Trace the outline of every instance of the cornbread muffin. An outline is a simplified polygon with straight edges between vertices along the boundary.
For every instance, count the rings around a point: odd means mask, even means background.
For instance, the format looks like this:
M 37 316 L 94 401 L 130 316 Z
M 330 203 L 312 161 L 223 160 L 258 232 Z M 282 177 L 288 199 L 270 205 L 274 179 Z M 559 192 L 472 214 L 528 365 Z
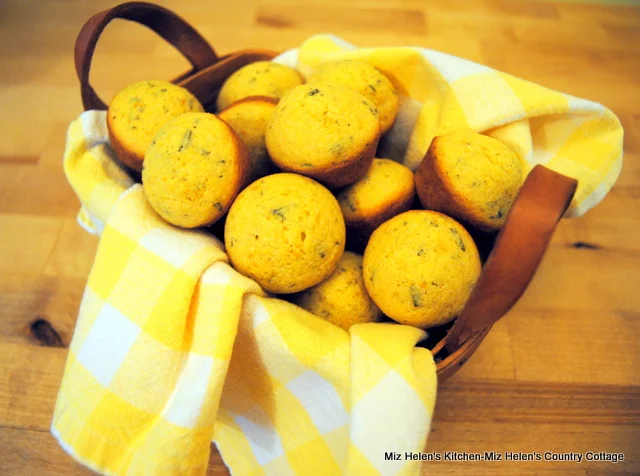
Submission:
M 356 249 L 364 246 L 372 232 L 385 221 L 394 216 L 411 208 L 415 196 L 414 177 L 412 172 L 403 165 L 388 159 L 375 158 L 364 176 L 360 179 L 338 193 L 337 198 L 343 214 L 348 233 L 348 244 Z
M 481 265 L 476 246 L 464 227 L 448 216 L 432 211 L 412 210 L 393 217 L 378 228 L 372 235 L 365 252 L 363 262 L 363 273 L 367 290 L 372 299 L 385 314 L 398 322 L 422 328 L 428 328 L 444 324 L 455 318 L 462 310 L 471 293 L 481 270 Z
M 373 302 L 367 293 L 364 282 L 362 271 L 362 256 L 351 252 L 345 251 L 334 272 L 324 281 L 298 295 L 295 301 L 297 305 L 326 320 L 347 330 L 354 324 L 380 321 L 383 317 L 381 312 Z
M 303 83 L 303 78 L 297 71 L 287 66 L 268 61 L 259 61 L 247 65 L 234 72 L 223 84 L 220 90 L 217 101 L 217 110 L 222 110 L 238 100 L 251 96 L 266 96 L 278 100 L 289 90 Z
M 370 101 L 358 93 L 342 86 L 324 85 L 302 85 L 293 89 L 282 98 L 268 124 L 266 134 L 266 143 L 269 154 L 275 164 L 282 169 L 311 177 L 330 187 L 337 187 L 350 184 L 362 177 L 372 162 L 380 136 L 378 115 L 378 111 Z
M 281 173 L 264 177 L 254 182 L 239 194 L 228 213 L 225 229 L 225 247 L 234 267 L 241 273 L 254 279 L 266 291 L 284 294 L 298 292 L 318 284 L 333 272 L 344 251 L 346 230 L 338 202 L 329 191 L 314 180 L 295 174 Z
M 111 145 L 118 156 L 125 164 L 136 171 L 141 171 L 146 150 L 158 130 L 169 120 L 187 112 L 204 112 L 203 106 L 188 90 L 165 81 L 143 81 L 129 85 L 117 94 L 110 103 L 107 114 L 107 125 Z
M 154 138 L 146 153 L 142 175 L 143 188 L 149 202 L 156 212 L 169 223 L 185 228 L 194 228 L 213 224 L 227 211 L 237 194 L 247 181 L 250 170 L 249 154 L 244 144 L 227 124 L 212 114 L 204 113 L 185 113 L 162 126 Z
M 483 231 L 496 231 L 504 225 L 508 213 L 523 183 L 524 177 L 523 163 L 513 150 L 499 140 L 468 130 L 462 130 L 435 138 L 415 174 L 416 189 L 421 202 L 425 208 L 442 212 Z
M 317 85 L 329 84 L 342 85 L 360 93 L 371 101 L 378 110 L 381 129 L 381 133 L 386 133 L 392 126 L 399 111 L 399 100 L 397 91 L 387 77 L 374 67 L 365 61 L 353 60 L 343 60 L 322 64 L 318 69 L 308 80 L 308 84 Z
M 275 99 L 262 96 L 241 99 L 219 113 L 218 117 L 227 122 L 247 146 L 251 160 L 252 170 L 251 181 L 255 180 L 275 171 L 267 152 L 265 144 L 265 134 L 267 123 L 274 111 L 277 103 Z

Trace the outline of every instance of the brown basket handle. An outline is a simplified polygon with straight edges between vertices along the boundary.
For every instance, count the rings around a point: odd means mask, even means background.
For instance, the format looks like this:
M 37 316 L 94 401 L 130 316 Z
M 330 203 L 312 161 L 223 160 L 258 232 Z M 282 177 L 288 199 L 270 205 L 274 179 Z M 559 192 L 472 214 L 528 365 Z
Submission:
M 178 82 L 182 79 L 217 62 L 218 58 L 214 50 L 196 30 L 173 12 L 157 5 L 144 2 L 128 2 L 96 14 L 85 23 L 77 38 L 75 46 L 75 61 L 76 71 L 81 84 L 81 92 L 83 105 L 85 110 L 94 109 L 106 110 L 107 106 L 99 97 L 89 82 L 89 75 L 92 59 L 96 45 L 101 34 L 108 24 L 114 19 L 123 19 L 136 22 L 148 27 L 175 47 L 193 65 L 193 70 L 173 81 Z
M 537 164 L 529 174 L 509 214 L 470 298 L 465 307 L 446 337 L 447 342 L 446 347 L 449 352 L 454 352 L 468 339 L 491 326 L 505 314 L 516 302 L 524 292 L 532 278 L 546 250 L 557 224 L 567 209 L 574 195 L 577 185 L 577 181 Z

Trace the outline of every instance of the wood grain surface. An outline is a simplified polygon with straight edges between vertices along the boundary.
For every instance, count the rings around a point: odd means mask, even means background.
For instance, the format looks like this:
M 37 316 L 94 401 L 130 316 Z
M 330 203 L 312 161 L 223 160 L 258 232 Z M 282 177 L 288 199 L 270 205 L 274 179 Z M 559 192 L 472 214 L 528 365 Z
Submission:
M 416 45 L 431 48 L 479 62 L 568 93 L 601 102 L 619 115 L 625 129 L 625 161 L 619 182 L 603 203 L 584 217 L 563 222 L 532 285 L 514 309 L 496 325 L 478 351 L 455 377 L 441 387 L 427 451 L 608 452 L 624 453 L 624 462 L 436 462 L 423 464 L 423 474 L 545 474 L 580 475 L 640 474 L 640 149 L 640 9 L 631 5 L 504 0 L 361 0 L 238 0 L 223 2 L 197 1 L 160 1 L 196 26 L 220 54 L 247 47 L 283 49 L 295 46 L 313 33 L 330 31 L 360 46 Z M 61 161 L 67 124 L 82 111 L 73 65 L 73 43 L 81 25 L 94 13 L 117 2 L 64 0 L 0 0 L 0 413 L 0 475 L 41 474 L 89 474 L 60 449 L 48 429 L 85 281 L 98 243 L 74 222 L 79 204 L 64 177 Z M 186 61 L 149 31 L 126 22 L 111 24 L 98 46 L 91 81 L 105 100 L 134 79 L 172 78 L 187 67 Z M 209 468 L 211 474 L 228 474 L 214 447 Z

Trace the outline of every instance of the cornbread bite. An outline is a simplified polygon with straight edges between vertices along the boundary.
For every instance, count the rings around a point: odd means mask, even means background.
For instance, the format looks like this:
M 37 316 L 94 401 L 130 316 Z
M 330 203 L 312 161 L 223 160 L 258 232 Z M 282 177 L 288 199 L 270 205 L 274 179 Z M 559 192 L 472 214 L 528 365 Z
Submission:
M 365 244 L 372 232 L 382 223 L 392 217 L 411 208 L 415 194 L 414 180 L 413 173 L 405 166 L 392 160 L 375 158 L 363 177 L 338 193 L 337 198 L 343 214 L 348 233 L 349 241 L 356 248 Z
M 146 152 L 142 176 L 143 187 L 149 202 L 156 212 L 169 223 L 185 228 L 194 228 L 213 224 L 225 213 L 248 178 L 250 170 L 249 154 L 244 144 L 226 123 L 212 114 L 204 113 L 186 113 L 162 125 Z
M 296 174 L 281 173 L 264 177 L 254 182 L 239 194 L 230 209 L 226 219 L 224 240 L 227 252 L 234 267 L 243 274 L 253 279 L 266 291 L 285 294 L 301 291 L 317 284 L 329 276 L 334 270 L 343 253 L 345 244 L 345 225 L 337 200 L 326 188 L 313 180 Z
M 388 316 L 398 322 L 422 328 L 428 328 L 444 324 L 455 318 L 462 310 L 471 293 L 481 270 L 481 265 L 476 246 L 464 227 L 453 219 L 438 212 L 422 210 L 411 210 L 396 216 L 384 223 L 372 234 L 364 254 L 363 271 L 366 289 L 377 306 Z
M 244 98 L 234 103 L 219 113 L 218 117 L 227 122 L 247 146 L 251 161 L 252 168 L 251 181 L 255 180 L 276 170 L 268 155 L 265 144 L 265 134 L 267 123 L 274 111 L 277 103 L 275 99 L 262 96 Z
M 308 80 L 308 84 L 317 85 L 329 84 L 345 86 L 361 94 L 370 100 L 378 110 L 381 129 L 381 133 L 386 133 L 392 126 L 399 111 L 399 100 L 397 92 L 388 78 L 372 65 L 364 61 L 356 60 L 343 60 L 322 64 Z
M 186 89 L 165 81 L 144 81 L 131 84 L 116 94 L 109 106 L 107 113 L 107 125 L 111 146 L 123 163 L 136 171 L 141 171 L 146 150 L 157 132 L 166 122 L 187 112 L 202 112 L 204 109 L 197 99 Z
M 508 213 L 523 183 L 524 177 L 523 163 L 513 150 L 497 139 L 467 130 L 460 130 L 434 139 L 425 157 L 417 169 L 415 175 L 416 189 L 421 202 L 425 208 L 442 212 L 483 231 L 494 231 L 500 229 L 504 224 Z
M 218 111 L 222 110 L 237 101 L 250 96 L 266 96 L 278 100 L 289 90 L 303 83 L 303 78 L 297 71 L 287 66 L 267 61 L 259 61 L 247 65 L 234 72 L 222 85 L 217 100 L 217 107 Z
M 333 273 L 324 281 L 306 290 L 295 298 L 295 303 L 299 306 L 320 317 L 347 330 L 354 324 L 372 322 L 376 322 L 382 319 L 382 313 L 368 295 L 365 286 L 362 271 L 362 256 L 346 250 Z
M 325 85 L 301 85 L 290 91 L 282 98 L 268 124 L 266 134 L 266 143 L 269 154 L 273 162 L 282 169 L 311 177 L 330 187 L 344 186 L 354 182 L 364 175 L 372 162 L 380 136 L 378 112 L 374 105 L 366 98 L 353 90 L 341 86 Z

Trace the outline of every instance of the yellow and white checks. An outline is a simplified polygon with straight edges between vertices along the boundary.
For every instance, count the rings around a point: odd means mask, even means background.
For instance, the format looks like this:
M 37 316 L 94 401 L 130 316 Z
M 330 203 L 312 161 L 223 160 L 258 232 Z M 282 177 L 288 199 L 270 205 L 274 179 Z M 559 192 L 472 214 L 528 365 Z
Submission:
M 102 237 L 84 295 L 51 428 L 65 450 L 92 469 L 107 474 L 204 474 L 213 438 L 233 474 L 348 474 L 416 474 L 420 462 L 385 460 L 386 452 L 418 452 L 424 450 L 435 401 L 436 385 L 435 365 L 429 351 L 416 346 L 425 332 L 406 326 L 383 324 L 357 325 L 348 333 L 284 301 L 267 296 L 255 283 L 232 270 L 220 241 L 204 232 L 181 230 L 164 223 L 147 204 L 142 188 L 120 168 L 109 146 L 104 112 L 87 111 L 70 125 L 64 159 L 65 173 L 83 205 L 78 220 L 85 229 Z M 530 164 L 542 163 L 580 180 L 580 192 L 570 212 L 578 215 L 598 202 L 612 185 L 620 169 L 622 133 L 618 120 L 602 106 L 548 90 L 474 64 L 431 51 L 408 48 L 356 50 L 331 36 L 313 37 L 300 48 L 281 55 L 276 61 L 297 65 L 307 73 L 322 60 L 361 56 L 389 75 L 403 96 L 400 118 L 382 145 L 383 154 L 415 167 L 435 135 L 460 127 L 471 127 L 508 141 Z
M 370 48 L 358 49 L 331 35 L 319 35 L 309 39 L 297 50 L 290 50 L 278 60 L 298 68 L 307 76 L 322 62 L 344 59 L 363 59 L 374 65 L 389 77 L 398 90 L 402 100 L 400 114 L 391 132 L 381 143 L 381 155 L 398 160 L 414 170 L 422 159 L 434 137 L 462 128 L 469 128 L 499 138 L 511 146 L 530 167 L 539 164 L 579 180 L 579 186 L 566 216 L 572 217 L 581 215 L 601 201 L 616 181 L 622 166 L 623 130 L 617 117 L 602 105 L 557 92 L 481 65 L 425 48 Z
M 416 470 L 417 462 L 385 461 L 384 452 L 424 450 L 434 405 L 436 387 L 435 366 L 428 350 L 414 347 L 425 333 L 409 327 L 380 324 L 358 326 L 350 334 L 286 302 L 267 297 L 255 283 L 233 271 L 219 241 L 205 232 L 180 230 L 163 222 L 150 208 L 139 184 L 134 185 L 116 164 L 106 143 L 105 112 L 89 111 L 70 125 L 64 168 L 83 205 L 79 218 L 85 228 L 102 236 L 83 299 L 51 429 L 65 449 L 78 460 L 97 471 L 110 474 L 203 474 L 213 437 L 227 465 L 237 474 L 408 474 Z

